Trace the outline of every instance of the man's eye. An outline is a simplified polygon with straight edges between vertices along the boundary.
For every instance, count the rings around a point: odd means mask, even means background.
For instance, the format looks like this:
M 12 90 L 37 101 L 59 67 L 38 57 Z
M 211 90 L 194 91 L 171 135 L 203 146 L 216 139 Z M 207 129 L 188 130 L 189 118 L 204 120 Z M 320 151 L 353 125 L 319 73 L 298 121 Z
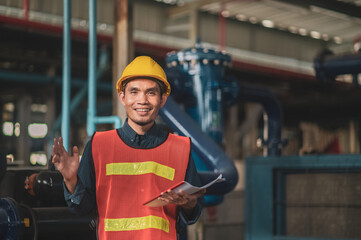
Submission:
M 149 95 L 156 95 L 156 92 L 152 91 L 148 92 Z
M 130 91 L 131 94 L 136 94 L 138 92 L 134 91 Z

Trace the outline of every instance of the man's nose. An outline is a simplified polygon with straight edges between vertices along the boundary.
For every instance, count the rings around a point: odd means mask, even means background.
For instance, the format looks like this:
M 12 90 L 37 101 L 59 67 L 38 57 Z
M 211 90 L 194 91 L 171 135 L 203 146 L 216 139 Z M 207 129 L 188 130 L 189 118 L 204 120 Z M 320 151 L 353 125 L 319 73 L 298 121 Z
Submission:
M 141 92 L 138 96 L 138 99 L 140 103 L 147 103 L 148 101 L 147 94 L 142 92 L 142 94 Z

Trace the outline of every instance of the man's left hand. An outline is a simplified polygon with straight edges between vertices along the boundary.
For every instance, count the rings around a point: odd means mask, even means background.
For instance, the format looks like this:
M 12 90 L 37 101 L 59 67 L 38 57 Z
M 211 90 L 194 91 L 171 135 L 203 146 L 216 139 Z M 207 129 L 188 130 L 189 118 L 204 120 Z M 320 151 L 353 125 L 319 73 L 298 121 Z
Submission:
M 197 203 L 197 199 L 206 193 L 206 189 L 204 189 L 200 191 L 191 195 L 185 192 L 181 191 L 178 193 L 173 192 L 175 191 L 169 190 L 161 194 L 162 195 L 158 198 L 168 203 L 176 204 L 186 210 L 190 210 L 194 208 L 195 207 Z

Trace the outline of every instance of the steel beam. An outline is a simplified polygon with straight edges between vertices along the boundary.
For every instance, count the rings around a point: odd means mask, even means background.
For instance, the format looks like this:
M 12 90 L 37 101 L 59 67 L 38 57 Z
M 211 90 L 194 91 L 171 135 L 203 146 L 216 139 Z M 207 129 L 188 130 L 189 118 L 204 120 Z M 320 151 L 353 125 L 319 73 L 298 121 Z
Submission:
M 128 0 L 115 0 L 114 28 L 113 47 L 113 86 L 115 86 L 117 81 L 120 77 L 127 64 L 134 58 L 133 34 L 132 13 L 132 1 Z M 118 115 L 124 121 L 126 117 L 125 109 L 124 108 L 119 101 L 118 94 L 114 90 L 113 99 L 114 104 L 113 111 L 114 115 Z
M 278 1 L 300 6 L 309 9 L 311 5 L 326 9 L 337 12 L 345 14 L 349 16 L 354 17 L 361 18 L 361 7 L 359 7 L 354 4 L 352 4 L 344 2 L 332 0 L 276 0 Z

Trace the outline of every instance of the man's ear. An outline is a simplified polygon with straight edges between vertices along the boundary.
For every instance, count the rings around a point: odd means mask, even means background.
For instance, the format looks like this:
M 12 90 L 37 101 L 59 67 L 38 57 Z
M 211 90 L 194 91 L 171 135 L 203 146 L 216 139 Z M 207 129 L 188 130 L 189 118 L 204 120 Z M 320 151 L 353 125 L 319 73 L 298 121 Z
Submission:
M 124 98 L 125 96 L 124 95 L 124 91 L 120 91 L 118 94 L 118 97 L 122 105 L 125 106 Z
M 165 104 L 167 100 L 168 96 L 165 94 L 163 94 L 161 98 L 161 103 L 160 107 L 163 107 Z

